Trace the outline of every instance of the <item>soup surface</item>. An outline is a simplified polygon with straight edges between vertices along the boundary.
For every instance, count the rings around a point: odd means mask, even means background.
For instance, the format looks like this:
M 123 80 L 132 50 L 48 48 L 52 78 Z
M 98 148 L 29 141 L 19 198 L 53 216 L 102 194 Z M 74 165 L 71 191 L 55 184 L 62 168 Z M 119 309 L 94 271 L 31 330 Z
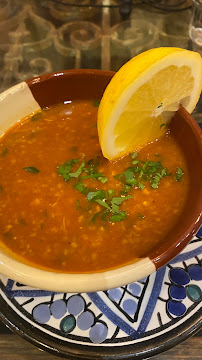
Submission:
M 170 132 L 165 137 L 146 146 L 137 154 L 131 154 L 115 162 L 111 162 L 103 158 L 98 140 L 96 124 L 97 104 L 92 101 L 74 101 L 65 105 L 60 104 L 28 117 L 13 127 L 1 138 L 0 145 L 0 242 L 2 247 L 8 249 L 23 261 L 41 268 L 52 269 L 62 272 L 92 272 L 110 269 L 128 264 L 139 258 L 145 257 L 164 242 L 165 237 L 176 223 L 183 210 L 188 190 L 189 178 L 185 161 L 182 153 Z

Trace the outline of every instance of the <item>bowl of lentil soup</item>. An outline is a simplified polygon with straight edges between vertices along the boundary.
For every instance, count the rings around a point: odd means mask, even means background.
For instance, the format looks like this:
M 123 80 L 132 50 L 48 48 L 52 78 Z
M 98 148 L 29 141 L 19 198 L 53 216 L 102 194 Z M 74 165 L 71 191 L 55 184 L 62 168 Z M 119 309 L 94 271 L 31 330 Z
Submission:
M 0 108 L 1 112 L 0 127 L 1 136 L 0 151 L 0 272 L 5 275 L 21 283 L 47 290 L 67 292 L 86 292 L 104 290 L 127 284 L 147 276 L 169 261 L 186 246 L 201 224 L 202 171 L 201 130 L 191 116 L 181 107 L 172 120 L 165 137 L 147 145 L 137 153 L 133 153 L 115 161 L 109 161 L 102 156 L 97 134 L 96 119 L 99 102 L 106 87 L 114 73 L 109 71 L 93 70 L 69 70 L 61 72 L 43 75 L 17 85 L 0 95 Z

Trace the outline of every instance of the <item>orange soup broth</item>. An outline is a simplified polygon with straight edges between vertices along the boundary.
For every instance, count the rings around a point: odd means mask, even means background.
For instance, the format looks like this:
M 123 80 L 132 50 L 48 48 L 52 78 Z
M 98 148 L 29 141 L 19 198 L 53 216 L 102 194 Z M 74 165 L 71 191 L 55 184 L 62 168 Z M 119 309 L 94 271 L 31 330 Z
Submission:
M 98 170 L 109 179 L 104 185 L 99 180 L 89 179 L 82 180 L 84 184 L 90 188 L 108 190 L 113 188 L 118 195 L 124 185 L 113 176 L 122 172 L 131 165 L 131 154 L 117 161 L 111 162 L 103 158 L 98 139 L 96 124 L 97 110 L 92 101 L 74 101 L 69 104 L 59 104 L 43 111 L 39 119 L 28 117 L 9 130 L 2 138 L 0 144 L 0 222 L 1 246 L 7 248 L 18 258 L 32 265 L 61 272 L 80 273 L 100 271 L 106 270 L 129 264 L 138 259 L 147 256 L 162 244 L 166 235 L 177 222 L 185 204 L 189 183 L 189 177 L 184 157 L 171 133 L 139 151 L 137 158 L 142 160 L 161 161 L 172 175 L 163 178 L 158 188 L 154 190 L 149 182 L 145 182 L 144 190 L 133 187 L 129 193 L 132 197 L 121 204 L 120 209 L 127 212 L 127 219 L 119 222 L 103 221 L 99 215 L 92 221 L 94 214 L 102 210 L 102 206 L 95 202 L 87 201 L 86 196 L 78 191 L 74 187 L 78 180 L 73 178 L 67 182 L 57 173 L 58 165 L 70 159 L 81 159 L 75 167 L 75 171 L 81 162 L 84 153 L 86 162 L 91 159 L 99 159 Z M 179 182 L 174 177 L 177 167 L 181 168 L 184 174 Z M 40 169 L 39 173 L 31 173 L 22 168 L 31 166 Z

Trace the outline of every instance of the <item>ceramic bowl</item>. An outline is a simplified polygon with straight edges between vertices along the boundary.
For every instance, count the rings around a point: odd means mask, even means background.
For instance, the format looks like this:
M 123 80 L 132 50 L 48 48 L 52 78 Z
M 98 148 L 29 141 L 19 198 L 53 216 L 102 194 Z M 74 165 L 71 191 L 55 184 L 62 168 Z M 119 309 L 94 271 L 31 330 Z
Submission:
M 166 236 L 164 243 L 157 249 L 152 252 L 149 256 L 144 258 L 139 261 L 129 265 L 109 271 L 89 274 L 65 274 L 42 270 L 24 264 L 11 257 L 9 254 L 0 249 L 0 273 L 12 279 L 29 286 L 57 292 L 90 292 L 109 289 L 131 283 L 147 276 L 167 263 L 181 251 L 188 243 L 200 226 L 201 222 L 202 184 L 202 134 L 200 129 L 194 119 L 187 113 L 185 109 L 180 108 L 171 124 L 172 130 L 183 151 L 186 158 L 191 178 L 188 197 L 182 214 L 178 222 Z M 100 99 L 105 88 L 114 74 L 113 72 L 97 70 L 69 70 L 45 75 L 28 80 L 17 85 L 6 91 L 0 95 L 0 136 L 11 126 L 27 115 L 41 108 L 69 100 L 78 99 Z

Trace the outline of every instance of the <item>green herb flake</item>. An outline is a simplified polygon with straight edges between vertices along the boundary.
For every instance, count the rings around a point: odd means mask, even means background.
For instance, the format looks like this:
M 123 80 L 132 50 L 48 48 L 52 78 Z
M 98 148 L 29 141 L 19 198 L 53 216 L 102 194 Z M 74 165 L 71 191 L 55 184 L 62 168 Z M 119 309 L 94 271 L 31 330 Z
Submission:
M 93 159 L 89 159 L 86 163 L 86 167 L 87 166 L 93 165 L 94 160 Z
M 106 192 L 103 190 L 100 190 L 96 191 L 88 192 L 87 196 L 87 200 L 90 201 L 95 201 L 97 199 L 104 199 L 106 196 Z
M 94 101 L 94 105 L 93 103 L 94 107 L 99 107 L 100 102 L 96 99 Z
M 126 168 L 124 172 L 116 175 L 113 177 L 123 184 L 123 188 L 119 193 L 120 196 L 113 196 L 117 194 L 114 189 L 104 190 L 88 188 L 82 181 L 84 179 L 91 179 L 100 181 L 103 184 L 107 182 L 108 178 L 98 171 L 97 168 L 100 162 L 100 156 L 95 160 L 91 159 L 86 162 L 85 163 L 84 156 L 77 170 L 73 172 L 72 169 L 79 161 L 78 159 L 71 159 L 63 164 L 58 166 L 58 172 L 67 182 L 72 178 L 78 179 L 74 188 L 81 193 L 85 194 L 87 202 L 93 202 L 98 204 L 102 207 L 101 211 L 95 213 L 90 221 L 94 223 L 100 214 L 103 221 L 117 222 L 127 219 L 127 213 L 119 208 L 124 201 L 129 199 L 133 196 L 127 195 L 133 186 L 142 190 L 144 190 L 145 186 L 144 182 L 146 181 L 150 183 L 153 189 L 157 189 L 160 181 L 163 177 L 172 175 L 167 173 L 167 168 L 164 168 L 160 161 L 152 161 L 148 160 L 144 161 L 136 159 L 138 152 L 134 152 L 131 156 L 131 162 L 133 166 Z M 176 176 L 175 176 L 178 182 L 182 175 L 182 170 L 177 167 Z M 77 199 L 76 208 L 77 210 L 79 206 L 79 202 Z M 144 216 L 139 213 L 139 218 L 144 218 Z M 156 152 L 155 156 L 160 156 Z
M 150 170 L 149 171 L 153 173 L 158 170 L 162 168 L 163 168 L 162 163 L 160 161 L 156 162 L 150 161 L 145 162 L 147 163 L 147 164 L 150 168 Z
M 129 196 L 119 197 L 113 197 L 111 201 L 111 210 L 113 214 L 119 214 L 120 212 L 119 206 L 121 205 L 123 201 L 130 199 L 133 196 L 127 195 Z
M 115 192 L 113 189 L 109 189 L 108 192 L 109 197 L 110 196 L 114 195 L 114 191 Z
M 133 160 L 137 157 L 138 153 L 137 152 L 133 152 L 135 153 L 132 153 L 131 157 Z
M 63 177 L 65 181 L 69 181 L 70 177 L 70 172 L 73 166 L 78 163 L 79 160 L 77 159 L 69 159 L 71 160 L 67 161 L 62 165 L 61 164 L 59 165 L 57 170 L 58 174 L 62 176 Z
M 95 201 L 100 205 L 108 209 L 109 210 L 111 210 L 110 206 L 108 204 L 105 200 L 106 199 L 96 199 Z
M 130 185 L 125 184 L 122 190 L 123 191 L 120 191 L 121 196 L 122 194 L 126 194 L 130 191 L 131 187 Z
M 145 187 L 143 183 L 138 183 L 139 188 L 142 190 L 144 190 Z
M 89 190 L 81 181 L 77 181 L 79 182 L 75 185 L 74 186 L 75 189 L 81 193 L 86 194 L 90 191 Z
M 182 176 L 183 176 L 183 172 L 181 168 L 178 167 L 176 171 L 176 174 L 174 178 L 176 181 L 180 181 Z
M 88 194 L 90 189 L 89 189 L 83 184 L 82 180 L 85 179 L 89 178 L 100 181 L 103 184 L 107 182 L 108 178 L 101 173 L 96 170 L 95 167 L 98 166 L 99 162 L 99 157 L 97 157 L 97 161 L 95 163 L 93 159 L 88 160 L 90 161 L 85 162 L 84 157 L 84 155 L 81 163 L 76 171 L 72 171 L 75 164 L 78 164 L 79 160 L 77 159 L 71 159 L 67 161 L 62 165 L 60 164 L 57 169 L 58 174 L 62 176 L 64 180 L 68 182 L 71 178 L 79 179 L 76 185 L 74 185 L 74 188 L 78 191 L 84 194 Z
M 107 194 L 106 191 L 102 190 L 97 190 L 99 191 L 90 191 L 87 195 L 87 200 L 90 201 L 94 201 L 98 203 L 100 205 L 104 207 L 109 210 L 110 210 L 110 206 L 109 205 L 106 201 Z
M 163 177 L 167 175 L 167 169 L 165 168 L 163 168 L 161 172 L 161 176 Z
M 132 161 L 133 166 L 134 165 L 137 165 L 139 162 L 139 160 L 136 160 Z
M 42 112 L 39 112 L 35 114 L 31 117 L 31 121 L 35 121 L 40 119 L 42 115 Z
M 4 148 L 1 153 L 1 156 L 5 156 L 8 152 L 8 148 Z
M 127 215 L 125 211 L 122 211 L 117 214 L 115 214 L 110 217 L 110 221 L 113 222 L 118 222 L 126 219 Z
M 116 214 L 120 212 L 119 205 L 117 205 L 117 204 L 112 202 L 111 204 L 112 208 L 111 206 L 111 212 L 114 214 Z
M 105 176 L 98 176 L 97 179 L 98 180 L 103 184 L 107 182 L 108 180 L 109 179 Z
M 121 205 L 123 201 L 127 200 L 133 197 L 129 195 L 128 196 L 122 197 L 113 197 L 112 200 L 112 205 L 113 203 L 117 205 Z
M 139 173 L 139 177 L 137 178 L 141 178 L 143 175 L 144 174 L 147 172 L 145 171 L 147 166 L 149 162 L 147 160 L 143 165 Z
M 163 126 L 166 130 L 168 127 L 168 123 L 162 123 L 160 126 L 160 128 L 163 128 Z
M 157 107 L 157 108 L 161 108 L 163 104 L 164 103 L 160 103 Z
M 95 123 L 92 127 L 98 128 L 97 127 L 97 123 Z
M 35 173 L 35 174 L 40 172 L 40 170 L 39 170 L 35 167 L 24 167 L 23 170 L 24 170 L 31 173 Z
M 153 182 L 151 185 L 151 186 L 153 189 L 157 189 L 159 184 L 157 183 L 159 182 Z
M 93 160 L 91 159 L 85 164 L 87 165 L 83 168 L 83 172 L 87 174 L 87 175 L 81 177 L 81 179 L 85 179 L 89 178 L 100 181 L 103 184 L 107 182 L 108 180 L 108 178 L 94 168 L 99 165 L 99 158 L 97 162 L 93 163 Z
M 74 172 L 69 173 L 69 177 L 72 178 L 78 178 L 81 174 L 85 165 L 85 162 L 84 157 L 82 161 L 82 162 L 78 169 Z
M 157 189 L 159 185 L 160 180 L 164 177 L 172 175 L 167 173 L 167 168 L 163 168 L 161 163 L 159 162 L 157 162 L 156 165 L 156 167 L 154 167 L 155 170 L 151 178 L 151 186 L 153 189 Z M 158 169 L 158 173 L 157 171 Z
M 106 211 L 102 214 L 101 218 L 103 221 L 107 221 L 108 215 L 109 217 L 110 212 L 108 210 Z
M 157 189 L 161 178 L 162 177 L 160 173 L 158 173 L 154 176 L 151 186 L 153 189 Z
M 91 222 L 94 223 L 97 217 L 103 213 L 104 209 L 102 209 L 102 210 L 94 214 L 92 218 L 91 217 Z
M 145 217 L 146 216 L 140 213 L 138 213 L 138 217 L 141 219 L 144 219 Z
M 135 185 L 139 182 L 135 179 L 134 174 L 134 173 L 130 168 L 128 169 L 124 172 L 124 173 L 126 181 L 127 184 L 130 185 Z
M 120 174 L 114 175 L 114 178 L 121 182 L 122 183 L 124 183 L 124 176 L 121 172 Z

